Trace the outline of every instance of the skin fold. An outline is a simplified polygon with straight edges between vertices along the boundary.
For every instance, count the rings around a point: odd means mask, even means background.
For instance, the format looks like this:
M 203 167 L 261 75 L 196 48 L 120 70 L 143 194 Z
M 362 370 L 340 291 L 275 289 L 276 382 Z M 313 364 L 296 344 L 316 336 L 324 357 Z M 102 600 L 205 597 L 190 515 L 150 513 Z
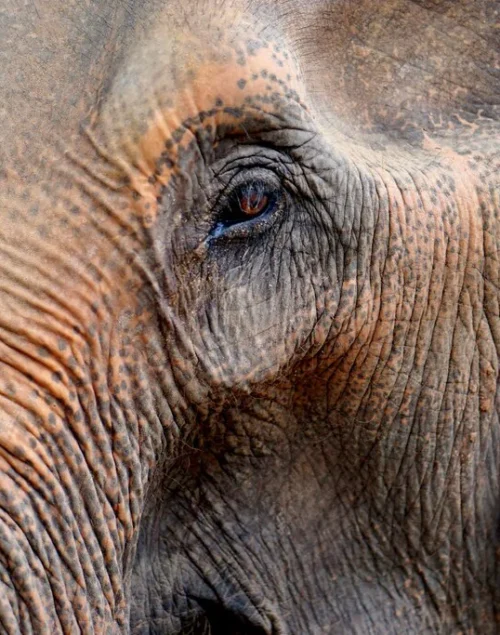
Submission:
M 7 633 L 315 634 L 326 633 L 496 633 L 499 619 L 500 405 L 498 386 L 500 331 L 500 2 L 493 0 L 276 1 L 52 0 L 24 3 L 8 0 L 0 9 L 0 470 L 0 631 Z

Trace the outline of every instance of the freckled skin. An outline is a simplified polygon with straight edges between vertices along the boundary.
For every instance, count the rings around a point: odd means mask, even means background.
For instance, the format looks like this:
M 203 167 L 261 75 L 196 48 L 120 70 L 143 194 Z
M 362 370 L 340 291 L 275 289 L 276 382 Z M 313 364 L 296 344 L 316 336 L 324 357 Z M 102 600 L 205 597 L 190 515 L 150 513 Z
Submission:
M 498 535 L 500 442 L 498 425 L 500 144 L 498 2 L 463 1 L 259 2 L 67 2 L 49 1 L 0 11 L 0 96 L 0 525 L 0 630 L 25 633 L 494 633 L 499 626 Z M 239 183 L 277 202 L 271 213 L 247 222 L 233 223 Z

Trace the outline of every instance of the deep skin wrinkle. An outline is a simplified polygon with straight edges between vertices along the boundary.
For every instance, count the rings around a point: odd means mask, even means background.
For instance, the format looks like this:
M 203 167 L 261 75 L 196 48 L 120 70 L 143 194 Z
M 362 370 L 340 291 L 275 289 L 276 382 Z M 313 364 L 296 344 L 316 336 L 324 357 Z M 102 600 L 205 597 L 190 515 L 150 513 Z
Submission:
M 178 5 L 150 2 L 107 7 L 67 4 L 69 30 L 88 34 L 67 43 L 63 15 L 50 2 L 37 23 L 12 9 L 1 25 L 13 51 L 18 45 L 9 22 L 21 22 L 30 55 L 21 71 L 12 62 L 5 74 L 33 86 L 31 97 L 10 93 L 8 81 L 0 87 L 13 109 L 3 145 L 0 204 L 5 211 L 1 230 L 0 425 L 0 621 L 7 632 L 132 632 L 186 632 L 343 633 L 495 631 L 497 611 L 498 427 L 498 231 L 499 191 L 497 3 L 478 2 L 474 13 L 462 2 L 403 2 L 307 3 Z M 280 184 L 280 216 L 213 238 L 228 187 L 247 176 Z M 50 74 L 42 63 L 51 43 L 57 48 Z M 73 63 L 75 80 L 70 84 L 60 51 Z M 99 49 L 96 29 L 106 29 L 110 45 Z M 456 50 L 439 35 L 447 29 L 462 46 Z M 40 38 L 50 21 L 53 41 Z

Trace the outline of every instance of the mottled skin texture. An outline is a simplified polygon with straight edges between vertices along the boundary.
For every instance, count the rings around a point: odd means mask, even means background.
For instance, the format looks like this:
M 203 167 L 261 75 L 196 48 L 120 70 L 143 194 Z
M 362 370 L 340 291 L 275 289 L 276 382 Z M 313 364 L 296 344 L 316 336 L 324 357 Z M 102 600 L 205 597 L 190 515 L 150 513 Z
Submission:
M 25 3 L 9 0 L 0 7 L 0 508 L 0 631 L 7 633 L 291 633 L 495 633 L 500 615 L 499 580 L 500 446 L 498 372 L 500 337 L 500 2 L 483 0 L 258 1 L 52 0 Z M 270 184 L 278 202 L 272 214 L 218 231 L 234 210 L 230 202 L 234 187 L 261 179 Z

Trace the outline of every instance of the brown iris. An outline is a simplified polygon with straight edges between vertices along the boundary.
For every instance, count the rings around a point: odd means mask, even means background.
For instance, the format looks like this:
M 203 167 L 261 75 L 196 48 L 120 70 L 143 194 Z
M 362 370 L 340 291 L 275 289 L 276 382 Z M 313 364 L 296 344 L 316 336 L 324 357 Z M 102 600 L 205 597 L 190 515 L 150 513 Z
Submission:
M 239 196 L 239 206 L 242 213 L 246 216 L 256 216 L 264 212 L 269 204 L 269 198 L 263 188 L 258 185 L 250 185 L 243 189 Z
M 227 223 L 242 223 L 268 214 L 275 208 L 277 201 L 277 194 L 275 190 L 262 180 L 252 180 L 244 184 L 237 188 L 233 195 L 232 212 L 232 217 L 227 219 Z
M 222 215 L 219 217 L 219 221 L 215 226 L 211 233 L 215 237 L 220 236 L 231 227 L 237 225 L 244 227 L 251 227 L 254 220 L 267 218 L 276 208 L 280 199 L 279 190 L 263 180 L 258 179 L 248 181 L 235 189 L 230 197 Z

